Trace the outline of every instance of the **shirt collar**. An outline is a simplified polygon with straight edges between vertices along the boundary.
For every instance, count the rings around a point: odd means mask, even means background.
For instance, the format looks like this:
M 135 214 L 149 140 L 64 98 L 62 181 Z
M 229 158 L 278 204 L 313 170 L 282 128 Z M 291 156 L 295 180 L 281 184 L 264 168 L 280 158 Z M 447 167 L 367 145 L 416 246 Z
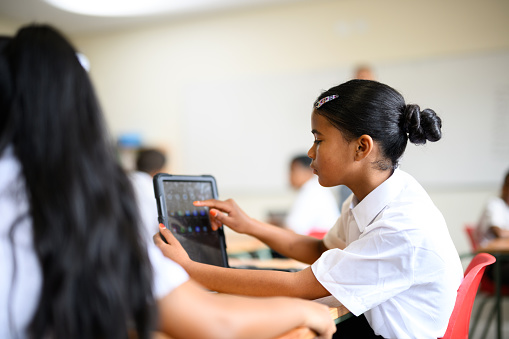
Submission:
M 371 192 L 360 202 L 354 195 L 350 208 L 355 219 L 360 232 L 364 232 L 365 228 L 371 224 L 376 217 L 401 191 L 405 186 L 404 173 L 397 168 L 391 176 Z

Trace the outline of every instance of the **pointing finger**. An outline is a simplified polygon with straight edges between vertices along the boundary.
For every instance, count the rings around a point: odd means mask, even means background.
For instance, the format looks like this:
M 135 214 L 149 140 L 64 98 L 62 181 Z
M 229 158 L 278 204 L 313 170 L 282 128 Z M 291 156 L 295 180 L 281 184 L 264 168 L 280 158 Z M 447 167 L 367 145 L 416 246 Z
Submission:
M 208 200 L 198 201 L 194 201 L 193 204 L 195 206 L 204 206 L 212 208 L 215 208 L 227 213 L 230 213 L 232 209 L 231 205 L 227 202 L 214 199 L 210 199 Z

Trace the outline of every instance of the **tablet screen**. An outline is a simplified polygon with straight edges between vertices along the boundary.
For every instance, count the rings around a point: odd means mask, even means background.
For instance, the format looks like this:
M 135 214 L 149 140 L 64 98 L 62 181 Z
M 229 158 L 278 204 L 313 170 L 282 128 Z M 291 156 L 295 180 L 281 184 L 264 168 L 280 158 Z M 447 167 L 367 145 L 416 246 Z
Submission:
M 215 198 L 213 186 L 211 181 L 177 181 L 173 180 L 169 181 L 163 180 L 164 197 L 166 205 L 167 212 L 168 227 L 186 250 L 190 258 L 195 261 L 225 267 L 224 235 L 218 231 L 213 231 L 210 224 L 208 207 L 197 207 L 192 204 L 197 200 L 203 200 Z

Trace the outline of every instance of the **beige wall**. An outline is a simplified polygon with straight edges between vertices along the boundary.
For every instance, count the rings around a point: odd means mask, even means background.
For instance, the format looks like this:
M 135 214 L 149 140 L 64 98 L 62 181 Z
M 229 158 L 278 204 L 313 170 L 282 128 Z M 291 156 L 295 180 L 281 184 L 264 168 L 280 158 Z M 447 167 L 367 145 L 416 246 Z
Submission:
M 96 35 L 76 37 L 75 42 L 90 58 L 92 66 L 91 72 L 113 131 L 118 132 L 140 127 L 146 138 L 169 143 L 176 169 L 185 169 L 185 165 L 180 166 L 179 141 L 180 137 L 179 96 L 184 88 L 191 87 L 194 81 L 222 81 L 257 74 L 285 73 L 309 71 L 352 66 L 358 62 L 371 62 L 404 60 L 509 48 L 508 1 L 408 1 L 394 0 L 381 2 L 373 1 L 346 1 L 315 1 L 248 11 L 241 11 L 211 16 L 206 16 L 138 29 Z
M 0 34 L 11 35 L 15 33 L 19 25 L 11 20 L 6 19 L 1 17 L 1 13 L 0 16 Z
M 197 83 L 233 81 L 247 77 L 300 72 L 323 72 L 329 69 L 350 69 L 357 63 L 404 62 L 447 56 L 451 57 L 489 51 L 509 50 L 509 2 L 504 0 L 495 1 L 435 0 L 426 1 L 398 0 L 375 1 L 363 0 L 323 1 L 316 0 L 249 10 L 238 10 L 220 14 L 206 15 L 160 23 L 135 29 L 71 36 L 77 47 L 89 57 L 91 64 L 91 74 L 113 135 L 134 130 L 141 132 L 147 143 L 161 144 L 170 150 L 172 172 L 188 172 L 182 152 L 182 136 L 191 131 L 182 130 L 182 95 Z M 462 224 L 476 219 L 486 198 L 497 192 L 496 186 L 455 188 L 449 191 L 434 190 L 431 195 L 446 217 L 459 251 L 467 250 L 467 244 L 462 232 Z M 291 202 L 291 193 L 287 190 L 275 189 L 270 192 L 252 192 L 239 189 L 225 194 L 234 194 L 247 211 L 261 218 L 269 207 L 285 207 Z M 17 25 L 0 19 L 0 33 L 12 33 Z M 215 150 L 226 166 L 232 159 Z

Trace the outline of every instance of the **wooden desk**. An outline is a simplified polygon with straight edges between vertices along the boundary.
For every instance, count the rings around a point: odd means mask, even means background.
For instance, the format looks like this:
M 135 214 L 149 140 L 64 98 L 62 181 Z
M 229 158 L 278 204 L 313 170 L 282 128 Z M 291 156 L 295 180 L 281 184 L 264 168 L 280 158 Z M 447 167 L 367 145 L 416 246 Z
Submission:
M 315 300 L 317 302 L 325 304 L 330 304 L 329 310 L 331 316 L 337 324 L 353 316 L 347 309 L 334 298 L 331 296 Z M 316 333 L 310 329 L 306 327 L 299 327 L 288 332 L 283 335 L 276 338 L 277 339 L 312 339 L 316 337 Z
M 480 248 L 477 252 L 484 252 L 492 254 L 509 254 L 509 238 L 497 238 L 492 241 L 485 246 Z
M 478 252 L 484 252 L 489 253 L 496 257 L 497 260 L 494 265 L 495 294 L 496 299 L 497 327 L 497 338 L 502 339 L 502 327 L 503 323 L 502 319 L 501 298 L 501 260 L 509 260 L 509 238 L 499 238 L 492 241 L 483 247 L 479 248 Z
M 231 267 L 254 266 L 261 268 L 284 269 L 295 269 L 300 270 L 305 268 L 310 265 L 291 259 L 282 259 L 278 258 L 263 260 L 251 258 L 229 258 L 229 264 Z
M 232 232 L 234 231 L 225 231 L 226 245 L 226 251 L 230 254 L 235 254 L 255 252 L 262 250 L 268 250 L 269 248 L 264 243 L 257 239 L 248 235 Z

